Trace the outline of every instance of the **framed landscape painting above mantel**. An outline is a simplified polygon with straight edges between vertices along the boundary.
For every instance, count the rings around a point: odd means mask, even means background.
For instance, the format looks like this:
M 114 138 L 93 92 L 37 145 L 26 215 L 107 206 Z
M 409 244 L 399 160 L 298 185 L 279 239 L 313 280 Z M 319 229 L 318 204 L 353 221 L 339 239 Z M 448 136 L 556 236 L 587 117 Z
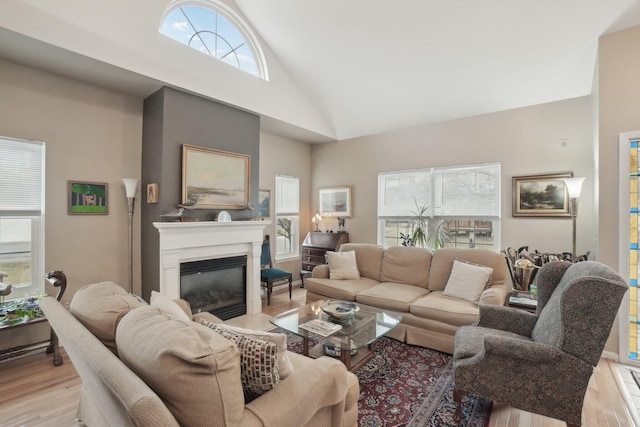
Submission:
M 197 208 L 205 209 L 234 208 L 245 208 L 249 205 L 250 167 L 250 156 L 184 144 L 183 149 L 182 182 L 183 180 L 182 200 L 183 204 L 197 203 Z
M 515 217 L 521 216 L 534 217 L 569 217 L 569 201 L 568 192 L 563 178 L 570 178 L 574 176 L 572 172 L 554 174 L 521 176 L 513 177 L 513 204 L 512 215 Z

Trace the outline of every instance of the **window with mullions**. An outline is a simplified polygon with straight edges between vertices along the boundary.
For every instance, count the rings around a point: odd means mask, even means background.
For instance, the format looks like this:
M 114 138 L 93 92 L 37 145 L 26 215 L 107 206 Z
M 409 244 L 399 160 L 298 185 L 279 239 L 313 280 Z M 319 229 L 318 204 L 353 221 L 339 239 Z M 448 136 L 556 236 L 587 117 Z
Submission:
M 224 11 L 209 5 L 189 4 L 177 7 L 168 13 L 161 26 L 160 33 L 225 63 L 260 78 L 267 79 L 264 64 L 255 38 L 251 36 L 247 26 L 242 23 L 238 17 L 234 17 L 232 11 Z
M 500 164 L 484 164 L 477 165 L 381 173 L 378 177 L 378 244 L 386 247 L 400 245 L 420 246 L 432 249 L 444 247 L 485 247 L 499 251 L 500 185 Z
M 11 293 L 6 300 L 36 295 L 43 292 L 44 278 L 44 226 L 43 222 L 44 200 L 44 143 L 39 143 L 0 137 L 0 210 L 0 261 L 1 281 L 13 286 Z
M 299 178 L 295 177 L 280 176 L 276 176 L 276 202 L 275 206 L 276 222 L 276 260 L 281 260 L 293 258 L 299 256 L 299 211 L 300 207 L 299 198 Z

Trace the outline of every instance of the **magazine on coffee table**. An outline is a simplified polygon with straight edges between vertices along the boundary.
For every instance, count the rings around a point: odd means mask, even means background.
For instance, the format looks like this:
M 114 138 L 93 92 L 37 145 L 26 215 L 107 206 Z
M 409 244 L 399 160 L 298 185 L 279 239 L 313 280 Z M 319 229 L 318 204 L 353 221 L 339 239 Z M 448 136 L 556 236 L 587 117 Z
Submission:
M 338 324 L 333 323 L 319 319 L 314 319 L 299 325 L 299 328 L 315 333 L 324 337 L 328 336 L 343 328 Z

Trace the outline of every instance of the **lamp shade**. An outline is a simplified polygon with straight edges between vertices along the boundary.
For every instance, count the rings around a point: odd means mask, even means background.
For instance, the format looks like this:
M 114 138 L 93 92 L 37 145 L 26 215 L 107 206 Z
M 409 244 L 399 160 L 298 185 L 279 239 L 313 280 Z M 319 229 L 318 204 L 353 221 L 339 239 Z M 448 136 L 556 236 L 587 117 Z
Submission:
M 563 179 L 567 187 L 569 198 L 576 198 L 580 197 L 581 189 L 585 177 L 575 177 L 573 178 L 565 178 Z
M 317 211 L 312 219 L 312 222 L 316 223 L 320 222 L 322 218 L 320 214 Z
M 127 198 L 135 198 L 135 197 L 138 181 L 137 179 L 125 179 L 127 178 L 121 180 L 123 181 L 125 187 L 126 195 Z

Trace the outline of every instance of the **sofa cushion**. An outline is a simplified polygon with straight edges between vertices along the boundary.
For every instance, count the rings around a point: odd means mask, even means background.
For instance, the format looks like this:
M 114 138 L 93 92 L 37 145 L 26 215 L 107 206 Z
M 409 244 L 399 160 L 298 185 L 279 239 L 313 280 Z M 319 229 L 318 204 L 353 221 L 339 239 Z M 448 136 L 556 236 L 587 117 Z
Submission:
M 356 301 L 362 304 L 372 306 L 377 308 L 391 310 L 401 312 L 408 312 L 410 307 L 411 303 L 429 293 L 427 289 L 421 287 L 398 283 L 383 282 L 379 284 L 361 292 L 356 295 Z
M 156 291 L 151 291 L 150 305 L 156 306 L 160 309 L 163 314 L 171 315 L 179 320 L 182 320 L 186 322 L 192 320 L 180 306 L 177 302 L 166 296 Z
M 240 352 L 241 374 L 241 380 L 245 398 L 245 402 L 249 402 L 266 392 L 272 389 L 281 382 L 277 366 L 277 345 L 271 342 L 253 338 L 249 336 L 226 328 L 221 325 L 213 325 L 208 327 L 232 342 L 236 344 Z
M 212 329 L 223 329 L 247 336 L 254 339 L 271 342 L 277 346 L 277 367 L 280 379 L 284 379 L 293 373 L 294 369 L 290 360 L 288 351 L 287 350 L 287 338 L 286 334 L 252 330 L 237 327 L 220 323 L 214 323 L 204 319 L 200 319 L 200 323 Z
M 470 325 L 475 323 L 478 319 L 479 313 L 478 305 L 465 300 L 444 296 L 441 291 L 434 291 L 412 303 L 409 311 L 416 316 L 456 326 Z
M 82 287 L 75 294 L 70 304 L 70 311 L 86 328 L 109 348 L 114 354 L 118 355 L 115 337 L 117 327 L 122 318 L 131 310 L 145 305 L 135 297 L 113 282 L 100 282 Z
M 334 252 L 328 251 L 326 254 L 326 260 L 329 266 L 329 278 L 332 279 L 342 280 L 349 279 L 359 279 L 360 276 L 354 251 L 340 252 Z
M 118 326 L 116 338 L 121 360 L 159 395 L 181 426 L 240 425 L 244 406 L 243 392 L 240 377 L 240 360 L 238 348 L 230 341 L 206 327 L 195 322 L 184 322 L 162 313 L 158 307 L 148 306 L 132 310 L 123 318 Z
M 430 267 L 432 255 L 430 251 L 426 249 L 417 247 L 394 246 L 386 249 L 382 260 L 381 277 L 381 282 L 392 282 L 418 286 L 427 288 Z
M 481 293 L 490 284 L 493 268 L 455 259 L 453 265 L 451 272 L 443 293 L 443 295 L 455 298 L 463 299 L 476 304 L 478 303 Z
M 355 251 L 357 264 L 361 278 L 363 276 L 367 278 L 373 279 L 379 282 L 380 280 L 382 261 L 385 250 L 380 246 L 371 244 L 355 243 L 346 243 L 341 245 L 339 251 L 342 252 Z
M 305 287 L 308 292 L 314 293 L 319 295 L 323 295 L 331 299 L 336 299 L 348 301 L 356 301 L 356 295 L 361 292 L 380 283 L 376 280 L 365 277 L 361 277 L 360 279 L 354 280 L 337 280 L 313 278 L 305 279 Z
M 491 285 L 504 285 L 506 278 L 506 262 L 504 257 L 501 253 L 486 249 L 466 248 L 444 248 L 436 250 L 433 254 L 429 275 L 428 288 L 432 291 L 440 291 L 444 290 L 453 266 L 453 262 L 457 259 L 463 260 L 493 268 Z

